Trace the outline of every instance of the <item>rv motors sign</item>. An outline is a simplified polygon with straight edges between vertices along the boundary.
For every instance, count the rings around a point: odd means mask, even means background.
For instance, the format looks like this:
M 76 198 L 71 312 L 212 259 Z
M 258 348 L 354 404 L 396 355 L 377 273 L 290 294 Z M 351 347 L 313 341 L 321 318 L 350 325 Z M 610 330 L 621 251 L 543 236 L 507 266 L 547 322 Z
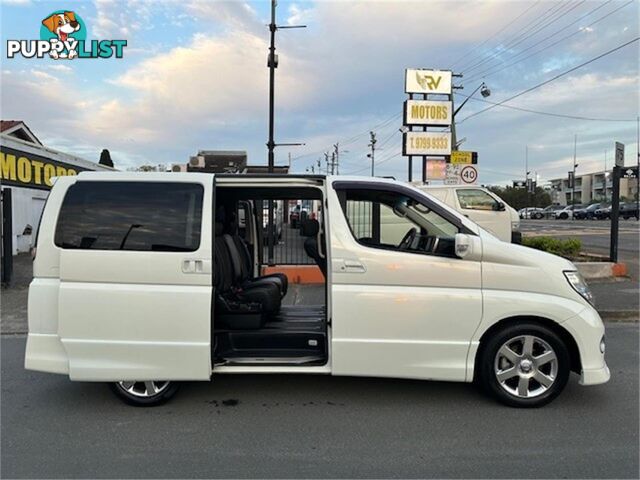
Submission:
M 50 189 L 52 185 L 51 178 L 56 176 L 75 175 L 80 171 L 86 170 L 85 168 L 74 166 L 37 155 L 24 152 L 3 146 L 0 146 L 0 183 L 4 185 L 43 189 Z
M 405 92 L 409 94 L 442 94 L 451 95 L 452 91 L 452 72 L 448 71 L 413 69 L 405 69 Z
M 446 101 L 410 100 L 406 100 L 404 104 L 404 125 L 447 126 L 451 125 L 452 115 L 452 101 Z
M 40 39 L 15 39 L 7 40 L 6 50 L 7 58 L 11 59 L 18 55 L 27 58 L 43 58 L 47 56 L 55 60 L 64 59 L 71 60 L 77 58 L 83 59 L 108 58 L 122 58 L 124 49 L 127 45 L 127 40 L 95 40 L 87 41 L 87 26 L 81 17 L 73 11 L 59 10 L 53 12 L 40 22 Z
M 403 155 L 415 155 L 419 156 L 440 155 L 451 155 L 451 132 L 423 132 L 413 131 L 404 133 L 403 150 Z

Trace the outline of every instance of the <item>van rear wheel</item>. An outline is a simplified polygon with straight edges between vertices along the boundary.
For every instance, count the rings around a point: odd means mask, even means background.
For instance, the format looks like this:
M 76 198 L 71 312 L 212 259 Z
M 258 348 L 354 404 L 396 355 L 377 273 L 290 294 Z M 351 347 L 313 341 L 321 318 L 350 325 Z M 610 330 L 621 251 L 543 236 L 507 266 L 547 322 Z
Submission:
M 160 405 L 166 402 L 175 395 L 179 387 L 179 383 L 168 381 L 121 381 L 112 383 L 111 382 L 110 387 L 117 396 L 127 404 L 135 406 L 155 406 Z
M 570 358 L 568 350 L 562 339 L 549 328 L 535 323 L 527 323 L 507 327 L 495 333 L 482 348 L 478 369 L 480 384 L 487 392 L 506 405 L 517 407 L 540 407 L 550 402 L 559 395 L 566 385 L 570 372 Z

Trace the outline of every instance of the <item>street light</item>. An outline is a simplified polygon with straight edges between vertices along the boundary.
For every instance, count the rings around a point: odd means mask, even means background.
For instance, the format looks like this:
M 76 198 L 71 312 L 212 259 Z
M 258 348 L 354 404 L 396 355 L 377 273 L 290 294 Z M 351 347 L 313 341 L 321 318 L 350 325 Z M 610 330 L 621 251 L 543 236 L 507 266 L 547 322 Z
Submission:
M 463 101 L 463 103 L 454 111 L 453 116 L 454 118 L 462 108 L 468 101 L 468 100 L 472 98 L 475 93 L 479 90 L 483 98 L 488 98 L 491 94 L 491 92 L 487 85 L 483 82 Z

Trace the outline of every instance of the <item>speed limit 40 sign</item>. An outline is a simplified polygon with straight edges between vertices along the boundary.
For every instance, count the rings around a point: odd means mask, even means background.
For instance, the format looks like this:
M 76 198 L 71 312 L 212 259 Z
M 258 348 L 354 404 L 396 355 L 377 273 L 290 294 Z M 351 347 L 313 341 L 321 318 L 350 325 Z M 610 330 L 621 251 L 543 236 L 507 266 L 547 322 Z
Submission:
M 476 167 L 472 165 L 468 165 L 461 168 L 460 175 L 461 179 L 464 184 L 475 184 L 477 180 L 478 176 L 478 172 Z

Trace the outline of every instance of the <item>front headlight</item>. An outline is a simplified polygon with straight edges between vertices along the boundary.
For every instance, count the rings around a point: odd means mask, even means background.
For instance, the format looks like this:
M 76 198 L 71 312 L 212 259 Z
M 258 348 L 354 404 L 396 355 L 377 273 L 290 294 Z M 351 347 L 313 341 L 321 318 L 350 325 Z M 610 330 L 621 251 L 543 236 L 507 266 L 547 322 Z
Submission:
M 591 304 L 593 304 L 593 296 L 586 282 L 580 273 L 576 271 L 563 271 L 564 274 L 567 280 L 574 290 L 582 296 L 586 300 Z

